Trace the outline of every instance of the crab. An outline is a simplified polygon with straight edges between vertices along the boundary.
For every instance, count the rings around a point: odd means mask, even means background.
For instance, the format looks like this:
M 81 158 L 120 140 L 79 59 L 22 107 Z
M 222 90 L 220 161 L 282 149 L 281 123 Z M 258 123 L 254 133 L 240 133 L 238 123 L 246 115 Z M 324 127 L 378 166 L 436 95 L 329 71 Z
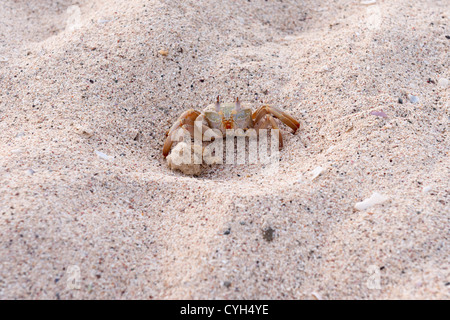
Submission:
M 276 107 L 265 105 L 261 106 L 254 112 L 249 108 L 243 108 L 238 98 L 232 103 L 221 103 L 219 97 L 217 97 L 216 103 L 208 106 L 202 112 L 192 109 L 183 112 L 168 132 L 163 148 L 163 156 L 167 157 L 170 151 L 174 141 L 172 135 L 176 130 L 182 128 L 188 131 L 193 138 L 196 129 L 195 122 L 201 123 L 202 127 L 202 134 L 211 129 L 218 131 L 225 137 L 227 130 L 234 129 L 241 129 L 245 131 L 253 128 L 258 133 L 260 129 L 265 129 L 270 126 L 274 129 L 279 129 L 278 125 L 274 118 L 277 118 L 293 130 L 293 135 L 300 127 L 300 123 L 291 116 L 285 112 Z M 283 145 L 281 132 L 279 130 L 279 139 L 280 149 Z

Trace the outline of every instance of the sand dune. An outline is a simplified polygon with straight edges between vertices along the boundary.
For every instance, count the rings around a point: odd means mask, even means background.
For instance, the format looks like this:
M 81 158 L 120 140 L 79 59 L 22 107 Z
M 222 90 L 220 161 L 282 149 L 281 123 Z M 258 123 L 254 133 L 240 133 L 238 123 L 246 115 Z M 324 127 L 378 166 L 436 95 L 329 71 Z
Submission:
M 444 0 L 413 4 L 409 1 L 379 0 L 369 6 L 356 1 L 219 1 L 95 0 L 34 1 L 1 1 L 0 6 L 0 269 L 0 298 L 65 299 L 387 299 L 449 299 L 450 148 L 449 125 L 448 5 Z M 261 165 L 213 166 L 195 178 L 169 169 L 161 153 L 165 134 L 179 114 L 190 107 L 200 109 L 213 102 L 218 94 L 228 101 L 237 96 L 254 109 L 264 103 L 279 106 L 297 118 L 303 126 L 295 136 L 283 125 L 284 144 L 278 173 L 273 177 Z M 359 212 L 354 206 L 376 192 L 389 199 Z M 311 172 L 320 165 L 324 171 L 312 180 Z

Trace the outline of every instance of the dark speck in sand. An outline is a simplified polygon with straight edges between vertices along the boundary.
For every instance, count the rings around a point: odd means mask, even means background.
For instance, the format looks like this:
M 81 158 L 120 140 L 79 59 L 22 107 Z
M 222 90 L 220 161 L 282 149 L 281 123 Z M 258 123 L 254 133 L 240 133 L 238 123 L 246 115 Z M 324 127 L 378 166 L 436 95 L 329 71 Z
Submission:
M 446 35 L 446 38 L 449 39 L 450 39 L 450 35 Z
M 231 231 L 231 228 L 228 228 L 225 232 L 224 230 L 224 235 L 229 235 Z
M 265 239 L 268 243 L 269 242 L 273 241 L 274 237 L 275 230 L 270 227 L 264 230 L 263 231 L 263 235 L 264 241 Z
M 230 288 L 231 284 L 231 282 L 230 281 L 226 281 L 222 284 L 227 288 Z

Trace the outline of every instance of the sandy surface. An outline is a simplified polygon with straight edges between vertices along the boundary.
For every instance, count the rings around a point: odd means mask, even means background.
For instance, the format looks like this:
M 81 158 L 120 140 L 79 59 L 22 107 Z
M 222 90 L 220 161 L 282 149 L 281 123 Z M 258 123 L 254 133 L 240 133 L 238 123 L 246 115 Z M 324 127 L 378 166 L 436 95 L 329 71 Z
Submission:
M 9 0 L 0 1 L 0 298 L 65 299 L 206 299 L 348 299 L 450 299 L 450 189 L 449 90 L 444 81 L 449 78 L 449 14 L 447 1 L 378 0 L 375 5 L 363 5 L 358 0 L 292 1 L 215 1 L 99 0 L 93 1 Z M 230 100 L 236 96 L 255 108 L 263 102 L 280 106 L 299 119 L 304 127 L 294 136 L 283 126 L 285 141 L 278 176 L 266 176 L 263 166 L 215 166 L 196 178 L 169 170 L 161 152 L 166 130 L 181 112 L 190 107 L 202 109 L 219 95 Z M 368 198 L 376 191 L 390 199 L 363 211 L 354 210 L 355 204 Z M 310 174 L 319 165 L 325 170 L 311 181 Z M 415 95 L 420 101 L 411 104 L 407 95 Z M 100 151 L 110 158 L 104 159 L 94 151 Z M 382 110 L 385 117 L 370 114 Z M 157 53 L 167 49 L 167 57 Z

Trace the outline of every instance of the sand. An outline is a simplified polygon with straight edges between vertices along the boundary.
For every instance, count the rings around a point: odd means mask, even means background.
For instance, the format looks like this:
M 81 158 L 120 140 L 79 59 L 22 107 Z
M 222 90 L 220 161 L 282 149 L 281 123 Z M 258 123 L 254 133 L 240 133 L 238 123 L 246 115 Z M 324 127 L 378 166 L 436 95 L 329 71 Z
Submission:
M 450 299 L 450 188 L 449 91 L 449 14 L 447 1 L 378 0 L 370 6 L 356 0 L 252 1 L 63 0 L 1 1 L 0 7 L 0 299 Z M 270 176 L 262 165 L 223 165 L 210 167 L 197 177 L 170 170 L 161 152 L 166 132 L 180 113 L 191 107 L 200 109 L 213 102 L 218 94 L 228 101 L 237 96 L 254 109 L 265 102 L 283 108 L 300 121 L 303 127 L 295 136 L 283 125 L 284 144 L 278 173 Z M 377 192 L 384 200 L 366 208 L 367 200 Z M 323 168 L 319 176 L 310 176 L 318 166 Z M 365 210 L 354 208 L 363 201 Z

